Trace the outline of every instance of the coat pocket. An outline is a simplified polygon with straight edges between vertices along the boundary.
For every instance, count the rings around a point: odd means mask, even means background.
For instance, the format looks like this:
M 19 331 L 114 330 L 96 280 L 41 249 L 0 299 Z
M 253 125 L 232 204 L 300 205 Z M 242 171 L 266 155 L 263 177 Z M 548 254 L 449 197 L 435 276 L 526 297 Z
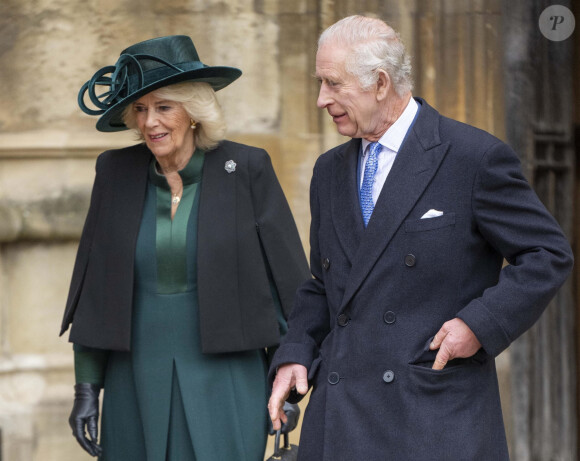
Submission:
M 440 371 L 416 364 L 409 363 L 406 385 L 402 391 L 408 430 L 413 440 L 421 440 L 421 446 L 413 445 L 408 449 L 416 451 L 415 459 L 454 460 L 481 460 L 508 461 L 502 416 L 493 361 L 488 359 L 481 363 L 473 360 L 460 362 L 455 366 L 447 366 Z
M 416 367 L 430 370 L 436 374 L 441 374 L 453 368 L 458 367 L 472 365 L 480 365 L 487 361 L 488 357 L 485 351 L 481 348 L 477 353 L 470 357 L 466 358 L 458 358 L 450 360 L 446 365 L 443 370 L 432 370 L 432 369 L 438 350 L 430 350 L 429 346 L 433 338 L 430 338 L 426 343 L 421 351 L 417 353 L 413 359 L 408 363 L 412 367 Z

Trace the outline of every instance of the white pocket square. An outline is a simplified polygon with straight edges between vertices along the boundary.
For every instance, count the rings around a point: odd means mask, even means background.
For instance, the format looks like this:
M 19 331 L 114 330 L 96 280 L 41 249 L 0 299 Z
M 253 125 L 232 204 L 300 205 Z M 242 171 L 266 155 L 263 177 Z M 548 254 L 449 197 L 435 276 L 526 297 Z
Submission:
M 425 213 L 421 218 L 421 219 L 425 219 L 437 217 L 442 216 L 444 213 L 441 211 L 435 209 L 431 209 Z

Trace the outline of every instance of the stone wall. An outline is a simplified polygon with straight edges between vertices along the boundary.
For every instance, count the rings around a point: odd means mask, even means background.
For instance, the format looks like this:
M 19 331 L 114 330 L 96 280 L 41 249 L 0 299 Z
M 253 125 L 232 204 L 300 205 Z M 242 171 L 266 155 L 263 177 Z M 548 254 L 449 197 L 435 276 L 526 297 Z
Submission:
M 107 148 L 124 146 L 134 142 L 128 133 L 105 134 L 94 131 L 95 120 L 77 109 L 77 90 L 98 68 L 114 63 L 123 47 L 158 35 L 190 34 L 204 63 L 239 67 L 245 72 L 241 79 L 218 94 L 225 111 L 230 129 L 230 138 L 267 148 L 296 218 L 306 248 L 308 244 L 308 189 L 313 163 L 320 152 L 343 141 L 327 115 L 316 108 L 317 82 L 312 78 L 317 36 L 321 30 L 343 16 L 356 13 L 374 13 L 398 27 L 414 58 L 417 95 L 424 96 L 444 114 L 463 120 L 503 136 L 500 30 L 497 1 L 357 0 L 163 0 L 3 0 L 0 6 L 0 306 L 0 461 L 62 461 L 88 459 L 74 441 L 66 424 L 72 401 L 72 347 L 58 333 L 77 243 L 88 204 L 96 155 Z M 503 379 L 507 379 L 507 355 L 499 361 Z

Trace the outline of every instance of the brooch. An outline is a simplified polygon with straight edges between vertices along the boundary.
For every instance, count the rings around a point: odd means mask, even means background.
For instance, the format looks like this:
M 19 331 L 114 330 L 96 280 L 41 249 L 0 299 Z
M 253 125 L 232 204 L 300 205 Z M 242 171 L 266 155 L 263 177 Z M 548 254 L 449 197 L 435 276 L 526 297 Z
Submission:
M 225 164 L 225 169 L 227 173 L 232 173 L 235 171 L 236 167 L 236 163 L 232 160 L 228 160 Z

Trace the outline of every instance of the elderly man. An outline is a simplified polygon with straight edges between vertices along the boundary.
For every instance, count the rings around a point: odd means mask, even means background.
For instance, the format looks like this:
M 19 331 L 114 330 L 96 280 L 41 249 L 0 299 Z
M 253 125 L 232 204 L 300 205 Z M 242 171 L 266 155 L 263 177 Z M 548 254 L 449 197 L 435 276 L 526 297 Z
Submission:
M 486 132 L 443 117 L 422 99 L 412 97 L 409 59 L 396 33 L 383 21 L 354 15 L 337 22 L 320 36 L 315 70 L 321 86 L 317 105 L 327 110 L 340 133 L 353 139 L 320 156 L 315 166 L 311 186 L 311 279 L 299 289 L 287 334 L 272 363 L 270 377 L 273 387 L 269 408 L 275 429 L 286 418 L 281 410 L 285 398 L 296 402 L 313 387 L 302 428 L 299 455 L 301 461 L 397 461 L 446 460 L 508 461 L 494 358 L 535 322 L 570 272 L 574 258 L 565 236 L 524 179 L 516 154 L 505 144 Z

